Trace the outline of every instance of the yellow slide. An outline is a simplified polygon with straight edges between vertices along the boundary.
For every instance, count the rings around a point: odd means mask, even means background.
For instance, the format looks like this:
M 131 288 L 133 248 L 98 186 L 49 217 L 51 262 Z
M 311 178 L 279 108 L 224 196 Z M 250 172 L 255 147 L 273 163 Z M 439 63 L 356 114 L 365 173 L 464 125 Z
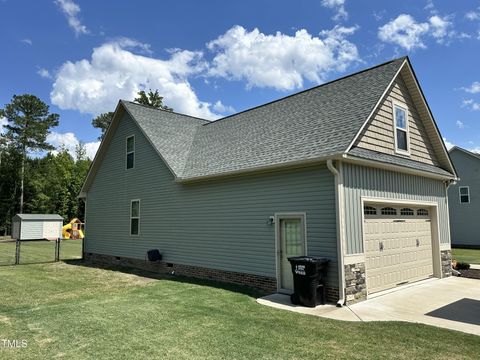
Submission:
M 82 228 L 84 224 L 77 218 L 73 218 L 69 223 L 62 227 L 62 235 L 64 239 L 82 239 L 84 238 L 84 234 Z

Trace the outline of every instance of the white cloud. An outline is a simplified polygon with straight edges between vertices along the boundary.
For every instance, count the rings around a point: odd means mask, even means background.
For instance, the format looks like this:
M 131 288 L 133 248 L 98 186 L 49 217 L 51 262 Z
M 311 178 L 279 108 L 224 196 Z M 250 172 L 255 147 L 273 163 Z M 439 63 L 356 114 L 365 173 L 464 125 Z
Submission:
M 475 94 L 476 93 L 480 93 L 480 82 L 475 81 L 468 87 L 462 87 L 463 90 L 469 93 Z
M 6 118 L 5 117 L 1 117 L 3 118 L 0 118 L 0 134 L 2 134 L 7 130 L 4 127 L 8 122 Z
M 468 108 L 473 111 L 480 111 L 480 103 L 475 102 L 473 99 L 469 99 L 467 100 L 463 100 L 462 105 L 462 107 L 464 107 Z
M 69 26 L 73 29 L 77 37 L 82 34 L 86 34 L 89 32 L 85 25 L 82 24 L 79 19 L 78 16 L 81 10 L 79 5 L 72 0 L 55 0 L 55 4 L 59 7 L 66 17 L 68 21 Z
M 229 113 L 234 113 L 235 111 L 235 110 L 232 106 L 224 105 L 219 99 L 213 106 L 213 110 L 217 112 L 218 113 L 224 114 Z
M 345 9 L 345 0 L 322 0 L 321 5 L 324 7 L 334 9 L 336 10 L 336 14 L 334 15 L 332 19 L 336 21 L 343 20 L 341 19 L 345 20 L 348 18 L 348 14 L 346 10 Z
M 480 20 L 480 8 L 479 6 L 478 11 L 470 11 L 465 14 L 465 18 L 471 21 L 473 21 Z
M 41 76 L 43 78 L 51 79 L 51 75 L 48 70 L 44 68 L 40 68 L 37 72 L 37 74 Z
M 424 48 L 426 47 L 422 40 L 422 36 L 428 32 L 429 28 L 428 23 L 417 23 L 412 16 L 405 14 L 401 14 L 395 19 L 391 21 L 379 28 L 378 36 L 382 41 L 396 44 L 404 48 L 409 51 L 416 48 Z
M 32 40 L 28 38 L 23 38 L 25 39 L 20 40 L 21 42 L 26 44 L 31 45 L 33 44 Z
M 456 121 L 456 126 L 460 129 L 464 129 L 464 127 L 465 127 L 463 122 L 459 120 Z
M 463 33 L 458 33 L 453 30 L 453 24 L 448 16 L 443 17 L 436 15 L 431 16 L 426 22 L 417 22 L 410 14 L 402 14 L 379 28 L 378 35 L 380 40 L 397 45 L 409 51 L 419 48 L 426 48 L 425 41 L 427 36 L 433 37 L 438 43 L 442 44 L 446 43 L 453 38 L 464 38 L 470 35 Z
M 437 39 L 441 39 L 445 38 L 448 34 L 449 29 L 453 26 L 452 24 L 447 17 L 443 17 L 443 18 L 437 15 L 434 15 L 429 19 L 432 36 Z
M 113 111 L 119 99 L 132 100 L 141 89 L 158 89 L 159 93 L 165 98 L 165 103 L 176 111 L 208 119 L 214 119 L 219 116 L 212 112 L 210 103 L 200 101 L 188 81 L 186 77 L 197 74 L 205 68 L 205 64 L 202 59 L 202 53 L 189 51 L 171 50 L 169 59 L 165 60 L 139 55 L 124 48 L 126 41 L 124 37 L 120 42 L 112 41 L 94 49 L 90 60 L 85 59 L 74 62 L 68 61 L 62 65 L 56 75 L 50 96 L 52 103 L 63 109 L 72 109 L 95 115 L 108 111 Z M 133 40 L 127 44 L 129 48 L 134 47 L 135 41 Z M 147 47 L 143 46 L 139 49 L 143 51 Z
M 329 72 L 340 72 L 359 59 L 357 47 L 351 42 L 345 39 L 356 31 L 357 27 L 345 27 L 337 26 L 331 30 L 321 32 L 318 37 L 313 36 L 303 29 L 296 32 L 294 36 L 286 35 L 278 32 L 274 35 L 263 34 L 257 28 L 249 32 L 241 26 L 234 26 L 224 34 L 207 44 L 207 48 L 216 54 L 206 75 L 247 81 L 247 88 L 256 87 L 270 87 L 280 90 L 288 90 L 302 87 L 304 78 L 316 83 L 324 82 Z
M 68 151 L 71 156 L 75 159 L 76 155 L 75 151 L 76 147 L 80 143 L 75 134 L 71 132 L 61 133 L 55 132 L 51 132 L 47 137 L 47 142 L 54 146 L 58 150 L 52 151 L 57 154 L 59 149 L 64 148 Z M 101 142 L 99 141 L 84 143 L 85 148 L 87 157 L 93 160 L 96 153 Z
M 479 154 L 480 154 L 480 147 L 477 147 L 469 149 L 469 151 Z
M 448 150 L 449 150 L 455 146 L 456 145 L 450 142 L 444 137 L 443 136 L 443 140 L 447 149 Z

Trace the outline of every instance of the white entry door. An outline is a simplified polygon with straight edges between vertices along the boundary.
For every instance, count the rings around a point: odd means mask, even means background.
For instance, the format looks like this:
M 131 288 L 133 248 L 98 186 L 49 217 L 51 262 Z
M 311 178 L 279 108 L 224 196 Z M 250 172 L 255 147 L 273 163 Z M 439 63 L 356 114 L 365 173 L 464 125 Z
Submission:
M 294 256 L 300 256 L 305 255 L 305 237 L 304 216 L 297 216 L 295 217 L 290 217 L 280 218 L 279 223 L 280 250 L 279 254 L 280 266 L 280 290 L 287 292 L 293 292 L 293 277 L 290 264 L 287 258 Z

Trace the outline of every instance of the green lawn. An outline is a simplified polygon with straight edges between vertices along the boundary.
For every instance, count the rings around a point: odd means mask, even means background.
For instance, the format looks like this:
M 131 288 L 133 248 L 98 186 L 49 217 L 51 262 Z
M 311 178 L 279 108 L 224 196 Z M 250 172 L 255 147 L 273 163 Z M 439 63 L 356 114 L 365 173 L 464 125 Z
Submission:
M 460 262 L 465 262 L 471 264 L 480 264 L 480 249 L 469 249 L 457 248 L 453 248 L 452 251 L 452 258 Z
M 132 273 L 86 267 L 74 261 L 69 264 L 64 262 L 0 267 L 0 339 L 27 340 L 27 348 L 12 349 L 0 348 L 1 359 L 223 359 L 377 359 L 384 358 L 407 359 L 477 359 L 480 352 L 480 337 L 423 325 L 396 322 L 356 323 L 336 321 L 269 308 L 256 303 L 253 294 L 241 289 L 210 283 L 173 279 L 160 279 L 145 273 Z
M 33 241 L 31 242 L 26 241 L 21 242 L 20 263 L 25 264 L 52 262 L 55 258 L 55 242 L 51 241 Z M 82 244 L 82 240 L 62 240 L 60 250 L 60 258 L 65 260 L 70 259 L 77 259 L 81 258 Z M 15 242 L 0 242 L 0 265 L 11 265 L 15 263 Z

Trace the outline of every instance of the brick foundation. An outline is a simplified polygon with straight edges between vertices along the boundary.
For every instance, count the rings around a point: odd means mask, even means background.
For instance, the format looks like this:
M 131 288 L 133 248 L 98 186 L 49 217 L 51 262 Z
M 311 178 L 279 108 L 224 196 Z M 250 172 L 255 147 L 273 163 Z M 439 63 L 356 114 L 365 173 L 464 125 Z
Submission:
M 187 265 L 170 263 L 162 261 L 158 262 L 153 262 L 137 259 L 90 253 L 84 253 L 84 259 L 91 263 L 106 266 L 122 266 L 139 269 L 161 274 L 173 274 L 194 278 L 211 280 L 247 286 L 261 290 L 267 293 L 277 293 L 277 282 L 276 278 L 236 272 Z M 339 293 L 338 288 L 326 287 L 327 297 L 327 301 L 335 303 L 338 299 Z
M 442 250 L 441 253 L 441 263 L 442 277 L 448 277 L 452 275 L 452 261 L 451 250 Z
M 346 296 L 346 301 L 347 305 L 353 304 L 353 303 L 361 301 L 366 300 L 367 296 L 367 292 L 365 278 L 365 263 L 357 263 L 355 264 L 344 265 L 345 277 L 345 284 L 346 288 L 345 292 Z
M 277 283 L 275 278 L 250 274 L 193 266 L 180 264 L 168 263 L 163 261 L 157 262 L 153 262 L 137 259 L 90 253 L 84 253 L 84 259 L 94 264 L 123 266 L 145 270 L 161 274 L 174 274 L 188 277 L 211 280 L 230 283 L 252 287 L 269 293 L 273 293 L 277 291 Z

